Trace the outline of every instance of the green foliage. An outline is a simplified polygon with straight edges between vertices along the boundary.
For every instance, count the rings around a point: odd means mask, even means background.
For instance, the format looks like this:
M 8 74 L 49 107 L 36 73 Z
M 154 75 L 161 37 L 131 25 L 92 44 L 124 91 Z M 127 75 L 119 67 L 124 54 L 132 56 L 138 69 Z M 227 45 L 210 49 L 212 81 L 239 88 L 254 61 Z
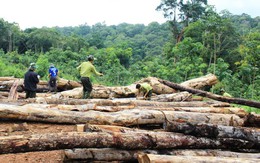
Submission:
M 162 9 L 166 17 L 170 19 L 167 23 L 160 24 L 154 21 L 146 26 L 142 24 L 130 24 L 124 23 L 117 25 L 108 26 L 103 23 L 98 23 L 92 26 L 82 25 L 76 27 L 34 28 L 30 28 L 23 31 L 19 29 L 18 25 L 14 23 L 9 23 L 0 18 L 0 30 L 1 34 L 0 41 L 0 76 L 13 76 L 22 78 L 24 74 L 27 70 L 31 62 L 36 62 L 38 66 L 37 72 L 43 77 L 41 78 L 46 80 L 50 63 L 53 63 L 59 70 L 59 76 L 66 79 L 73 80 L 80 80 L 79 73 L 76 68 L 79 64 L 86 60 L 86 57 L 91 54 L 98 58 L 94 63 L 97 70 L 104 73 L 104 77 L 93 76 L 92 81 L 96 84 L 100 84 L 110 86 L 129 85 L 145 77 L 152 76 L 178 83 L 210 73 L 214 73 L 218 77 L 219 83 L 210 90 L 216 93 L 222 88 L 235 97 L 247 98 L 260 101 L 260 79 L 259 72 L 260 54 L 259 49 L 260 41 L 260 28 L 259 17 L 253 18 L 246 14 L 238 15 L 233 15 L 227 11 L 216 13 L 212 7 L 205 8 L 206 0 L 187 1 L 177 0 L 167 0 L 162 2 L 158 9 Z M 180 15 L 175 14 L 178 9 L 180 11 Z

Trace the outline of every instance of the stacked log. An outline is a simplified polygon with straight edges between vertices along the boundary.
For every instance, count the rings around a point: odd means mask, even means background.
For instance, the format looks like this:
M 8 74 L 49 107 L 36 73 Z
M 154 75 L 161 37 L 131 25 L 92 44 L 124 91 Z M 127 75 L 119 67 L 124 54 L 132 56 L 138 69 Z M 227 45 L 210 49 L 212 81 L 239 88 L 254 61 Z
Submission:
M 25 99 L 19 98 L 15 101 L 6 98 L 1 100 L 0 107 L 0 162 L 96 162 L 196 162 L 235 162 L 260 162 L 260 120 L 258 114 L 248 113 L 238 107 L 233 107 L 229 103 L 212 100 L 202 101 L 193 101 L 190 93 L 177 91 L 171 88 L 171 92 L 163 93 L 168 86 L 163 84 L 156 78 L 148 78 L 134 83 L 151 81 L 155 92 L 151 101 L 141 100 L 131 97 L 136 88 L 131 89 L 127 86 L 119 89 L 110 87 L 98 86 L 96 95 L 100 98 L 92 99 L 81 99 L 75 98 L 81 90 L 81 86 L 68 91 L 63 91 L 51 96 L 41 95 L 34 99 Z M 205 80 L 206 85 L 214 83 L 215 80 Z M 192 79 L 191 87 L 198 88 Z M 74 90 L 76 94 L 63 95 Z M 179 97 L 184 94 L 188 96 Z

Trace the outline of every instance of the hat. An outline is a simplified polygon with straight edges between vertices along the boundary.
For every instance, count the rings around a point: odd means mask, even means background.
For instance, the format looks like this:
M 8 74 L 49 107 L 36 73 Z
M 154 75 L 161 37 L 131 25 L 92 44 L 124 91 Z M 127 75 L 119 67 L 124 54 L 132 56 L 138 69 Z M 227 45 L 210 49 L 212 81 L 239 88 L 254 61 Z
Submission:
M 54 64 L 52 63 L 51 62 L 50 67 L 54 67 Z
M 96 60 L 96 57 L 95 59 L 93 55 L 90 55 L 87 57 L 88 61 L 92 61 Z
M 30 63 L 30 65 L 29 69 L 31 70 L 35 70 L 37 67 L 35 63 Z

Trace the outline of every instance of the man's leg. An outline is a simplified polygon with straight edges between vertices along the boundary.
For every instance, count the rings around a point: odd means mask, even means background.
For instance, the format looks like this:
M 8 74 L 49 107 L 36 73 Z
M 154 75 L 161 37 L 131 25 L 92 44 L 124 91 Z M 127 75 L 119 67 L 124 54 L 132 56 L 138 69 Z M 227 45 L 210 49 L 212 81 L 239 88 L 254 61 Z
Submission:
M 90 97 L 90 96 L 92 89 L 92 85 L 89 78 L 87 77 L 82 77 L 81 80 L 83 87 L 83 99 L 91 98 Z

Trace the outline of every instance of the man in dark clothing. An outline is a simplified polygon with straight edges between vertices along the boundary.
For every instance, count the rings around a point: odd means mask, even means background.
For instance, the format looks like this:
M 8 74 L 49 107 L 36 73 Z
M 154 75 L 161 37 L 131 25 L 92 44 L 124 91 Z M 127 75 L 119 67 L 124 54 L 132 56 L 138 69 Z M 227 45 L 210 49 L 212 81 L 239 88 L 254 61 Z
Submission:
M 28 71 L 25 73 L 24 78 L 24 86 L 26 94 L 26 98 L 35 98 L 36 96 L 37 83 L 39 83 L 39 75 L 35 72 L 34 72 L 36 68 L 36 67 L 35 63 L 31 63 Z

